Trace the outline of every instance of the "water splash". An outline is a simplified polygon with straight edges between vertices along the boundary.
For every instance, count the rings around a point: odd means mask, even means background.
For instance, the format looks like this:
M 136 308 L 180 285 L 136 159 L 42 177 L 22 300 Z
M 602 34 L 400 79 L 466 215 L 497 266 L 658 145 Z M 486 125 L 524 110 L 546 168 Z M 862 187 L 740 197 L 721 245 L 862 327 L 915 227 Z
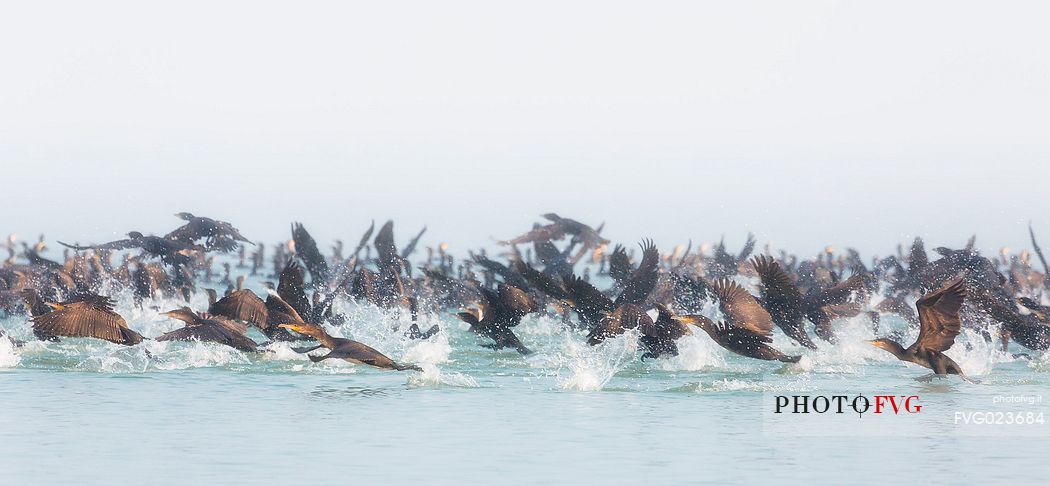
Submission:
M 0 368 L 11 368 L 17 366 L 21 360 L 20 354 L 16 353 L 14 344 L 4 336 L 0 336 Z
M 437 367 L 431 364 L 422 364 L 423 373 L 412 373 L 408 375 L 407 382 L 408 386 L 415 388 L 428 387 L 440 387 L 445 386 L 459 388 L 479 388 L 480 386 L 474 378 L 466 374 L 457 372 L 443 372 Z
M 725 378 L 713 380 L 706 386 L 702 381 L 692 382 L 664 390 L 665 392 L 680 393 L 691 393 L 736 392 L 740 391 L 770 393 L 796 393 L 812 391 L 816 389 L 806 376 L 800 376 L 799 378 L 789 382 L 772 382 L 761 380 L 749 380 L 737 378 Z
M 166 341 L 162 342 L 152 341 L 146 347 L 153 356 L 150 365 L 158 370 L 175 370 L 208 367 L 221 367 L 233 365 L 250 365 L 251 361 L 245 353 L 230 347 L 214 343 L 194 342 L 172 342 Z
M 564 390 L 595 391 L 603 389 L 618 371 L 623 368 L 625 361 L 638 358 L 638 331 L 631 330 L 618 337 L 608 339 L 597 346 L 591 346 L 580 340 L 567 335 L 561 353 L 561 357 L 556 376 L 559 388 Z
M 687 335 L 677 341 L 679 352 L 678 356 L 655 359 L 651 366 L 664 371 L 697 371 L 715 368 L 728 368 L 724 350 L 703 332 Z
M 999 350 L 999 344 L 996 340 L 988 341 L 979 333 L 970 329 L 964 329 L 952 347 L 945 354 L 955 360 L 966 374 L 970 376 L 979 376 L 986 375 L 991 372 L 997 363 L 1014 360 L 1011 356 Z M 999 333 L 993 332 L 993 336 Z
M 133 346 L 133 347 L 104 343 L 105 348 L 92 354 L 74 366 L 76 370 L 106 373 L 145 373 L 150 366 L 151 359 L 147 355 L 143 346 Z

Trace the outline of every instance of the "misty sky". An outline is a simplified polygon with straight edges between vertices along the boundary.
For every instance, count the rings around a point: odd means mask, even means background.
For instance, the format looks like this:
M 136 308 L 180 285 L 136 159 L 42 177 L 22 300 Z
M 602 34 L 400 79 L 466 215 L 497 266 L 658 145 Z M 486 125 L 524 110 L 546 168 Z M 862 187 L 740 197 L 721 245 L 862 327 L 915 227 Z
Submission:
M 1050 49 L 1050 6 L 1044 2 L 387 2 L 33 2 L 0 6 L 0 231 L 83 242 L 107 240 L 133 229 L 162 234 L 180 223 L 171 214 L 182 209 L 233 222 L 254 239 L 286 238 L 289 221 L 300 220 L 321 240 L 357 238 L 371 219 L 395 218 L 399 243 L 427 223 L 429 244 L 442 239 L 461 249 L 520 234 L 548 210 L 606 227 L 606 236 L 627 244 L 652 236 L 665 249 L 683 241 L 727 240 L 735 249 L 749 230 L 783 248 L 809 254 L 829 243 L 886 255 L 901 241 L 922 234 L 934 245 L 960 246 L 975 231 L 982 250 L 1027 246 L 1027 220 L 1032 219 L 1050 246 Z

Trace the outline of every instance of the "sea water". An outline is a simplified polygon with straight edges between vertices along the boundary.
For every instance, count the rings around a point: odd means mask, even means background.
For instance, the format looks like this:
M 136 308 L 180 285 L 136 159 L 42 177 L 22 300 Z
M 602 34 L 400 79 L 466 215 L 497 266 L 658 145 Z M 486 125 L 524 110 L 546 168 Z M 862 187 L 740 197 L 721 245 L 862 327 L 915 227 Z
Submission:
M 314 364 L 287 343 L 272 343 L 259 353 L 246 353 L 212 343 L 147 341 L 132 348 L 89 339 L 64 339 L 58 343 L 34 341 L 25 316 L 6 316 L 0 322 L 10 335 L 28 341 L 21 349 L 0 338 L 0 484 L 220 483 L 225 484 L 376 484 L 381 482 L 455 484 L 586 483 L 620 484 L 767 481 L 784 484 L 911 481 L 921 466 L 923 477 L 950 484 L 982 481 L 1039 483 L 1048 472 L 1050 424 L 958 424 L 959 413 L 1045 412 L 1050 374 L 1050 357 L 1014 347 L 1004 353 L 975 332 L 965 330 L 949 353 L 976 382 L 952 378 L 919 381 L 927 369 L 904 363 L 865 342 L 876 336 L 867 317 L 836 321 L 839 344 L 818 343 L 819 350 L 802 349 L 777 331 L 774 347 L 803 357 L 798 364 L 757 361 L 726 352 L 699 330 L 681 340 L 679 356 L 643 361 L 634 330 L 591 348 L 583 335 L 550 316 L 527 316 L 516 331 L 534 354 L 490 350 L 449 312 L 421 316 L 421 329 L 438 323 L 443 331 L 425 342 L 404 338 L 408 315 L 337 300 L 335 310 L 349 318 L 332 333 L 365 342 L 399 361 L 421 365 L 423 372 L 393 372 L 332 360 Z M 924 406 L 919 413 L 774 413 L 778 397 L 840 395 L 873 397 L 877 395 L 914 396 Z M 183 305 L 175 300 L 153 302 L 137 308 L 123 291 L 116 310 L 147 338 L 182 326 L 159 313 Z M 881 334 L 895 328 L 913 341 L 917 332 L 891 316 L 883 316 Z M 196 309 L 207 307 L 202 293 L 191 303 Z M 1004 403 L 1010 396 L 1038 403 Z

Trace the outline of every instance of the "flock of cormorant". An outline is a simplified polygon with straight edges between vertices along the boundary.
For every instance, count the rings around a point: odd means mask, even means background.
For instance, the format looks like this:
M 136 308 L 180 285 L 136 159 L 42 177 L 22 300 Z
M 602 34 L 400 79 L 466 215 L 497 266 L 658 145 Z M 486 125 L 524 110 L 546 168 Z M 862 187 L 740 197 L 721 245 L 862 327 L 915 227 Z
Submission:
M 94 338 L 131 346 L 147 340 L 114 311 L 115 301 L 101 294 L 130 288 L 137 306 L 162 297 L 189 300 L 202 287 L 209 297 L 206 311 L 183 307 L 161 313 L 186 325 L 152 339 L 215 342 L 250 353 L 265 349 L 248 332 L 254 326 L 270 341 L 303 341 L 296 353 L 326 352 L 310 360 L 340 359 L 392 370 L 421 370 L 416 365 L 399 363 L 364 343 L 330 335 L 325 325 L 337 325 L 346 318 L 332 309 L 334 299 L 345 299 L 412 315 L 410 328 L 397 331 L 412 339 L 428 339 L 442 330 L 436 325 L 424 330 L 416 323 L 422 313 L 452 313 L 482 339 L 482 347 L 532 352 L 513 330 L 529 314 L 547 314 L 561 321 L 595 345 L 637 328 L 645 360 L 678 354 L 677 340 L 699 328 L 725 350 L 755 359 L 794 363 L 801 358 L 771 347 L 775 327 L 803 348 L 817 349 L 808 329 L 820 340 L 835 346 L 837 321 L 864 315 L 879 335 L 880 316 L 894 314 L 918 329 L 918 339 L 906 348 L 900 343 L 902 332 L 869 342 L 901 359 L 930 369 L 937 375 L 965 373 L 946 353 L 965 326 L 1006 349 L 1010 340 L 1030 350 L 1045 351 L 1050 345 L 1050 307 L 1040 303 L 1050 296 L 1050 270 L 1030 228 L 1030 237 L 1043 272 L 1033 266 L 1027 251 L 1012 255 L 1006 248 L 989 259 L 975 250 L 973 237 L 963 249 L 935 248 L 938 259 L 930 260 L 921 238 L 890 256 L 865 261 L 854 249 L 839 253 L 830 248 L 810 259 L 771 250 L 752 257 L 756 241 L 751 234 L 742 250 L 734 254 L 721 242 L 713 247 L 680 245 L 662 254 L 652 240 L 641 241 L 640 254 L 602 238 L 601 229 L 551 213 L 524 234 L 498 243 L 505 250 L 497 256 L 479 250 L 457 260 L 443 243 L 416 251 L 426 230 L 425 226 L 399 252 L 390 220 L 376 232 L 373 222 L 351 253 L 337 240 L 326 257 L 303 225 L 293 222 L 290 240 L 272 247 L 250 241 L 229 223 L 183 212 L 175 215 L 186 222 L 163 237 L 132 231 L 126 239 L 93 245 L 59 243 L 65 248 L 62 262 L 46 258 L 44 237 L 33 245 L 9 236 L 6 246 L 9 256 L 0 268 L 0 309 L 9 314 L 27 314 L 37 339 Z M 262 295 L 244 287 L 247 275 L 276 278 L 277 285 L 265 281 Z M 703 314 L 704 304 L 718 302 L 718 313 Z M 203 286 L 216 283 L 227 286 L 224 295 Z M 592 274 L 612 283 L 601 288 L 592 283 Z M 216 254 L 232 254 L 217 262 Z

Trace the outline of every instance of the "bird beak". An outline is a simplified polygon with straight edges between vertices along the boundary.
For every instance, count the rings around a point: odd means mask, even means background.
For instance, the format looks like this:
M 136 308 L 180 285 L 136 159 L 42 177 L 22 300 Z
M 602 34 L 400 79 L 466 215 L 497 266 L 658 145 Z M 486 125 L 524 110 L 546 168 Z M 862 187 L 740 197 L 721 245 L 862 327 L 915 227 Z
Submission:
M 287 329 L 298 332 L 299 330 L 297 325 L 293 324 L 279 324 L 278 327 Z
M 59 310 L 63 308 L 62 304 L 47 302 L 45 304 L 49 307 L 50 307 L 54 310 Z

